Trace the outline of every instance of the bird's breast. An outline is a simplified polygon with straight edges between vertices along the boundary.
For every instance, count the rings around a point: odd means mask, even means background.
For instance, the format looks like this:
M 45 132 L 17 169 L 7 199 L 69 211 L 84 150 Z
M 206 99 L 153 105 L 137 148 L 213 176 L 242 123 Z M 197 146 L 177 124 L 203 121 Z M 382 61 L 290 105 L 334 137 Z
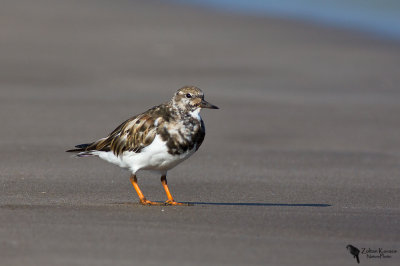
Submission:
M 202 122 L 192 118 L 186 121 L 184 120 L 177 123 L 170 123 L 164 126 L 160 133 L 161 138 L 165 141 L 168 149 L 168 152 L 173 155 L 177 155 L 187 153 L 185 152 L 195 149 L 196 151 L 201 144 L 204 138 L 205 134 L 204 124 Z

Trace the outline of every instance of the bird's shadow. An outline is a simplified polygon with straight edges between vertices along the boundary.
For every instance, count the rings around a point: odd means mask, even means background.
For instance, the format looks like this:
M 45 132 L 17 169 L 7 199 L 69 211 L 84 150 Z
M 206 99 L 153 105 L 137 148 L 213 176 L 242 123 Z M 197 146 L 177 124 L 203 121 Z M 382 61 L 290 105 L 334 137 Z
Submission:
M 328 204 L 310 203 L 263 203 L 257 202 L 253 203 L 239 202 L 181 202 L 190 206 L 199 205 L 205 205 L 226 206 L 260 206 L 281 207 L 329 207 L 332 205 Z
M 311 203 L 270 203 L 252 202 L 254 203 L 246 202 L 184 202 L 180 201 L 181 202 L 178 202 L 184 204 L 180 206 L 197 206 L 201 205 L 210 206 L 247 206 L 270 207 L 328 207 L 333 206 L 329 204 Z M 115 202 L 110 204 L 114 205 L 141 205 L 140 203 L 136 202 Z M 152 206 L 170 206 L 170 205 L 162 201 L 154 201 L 159 204 Z

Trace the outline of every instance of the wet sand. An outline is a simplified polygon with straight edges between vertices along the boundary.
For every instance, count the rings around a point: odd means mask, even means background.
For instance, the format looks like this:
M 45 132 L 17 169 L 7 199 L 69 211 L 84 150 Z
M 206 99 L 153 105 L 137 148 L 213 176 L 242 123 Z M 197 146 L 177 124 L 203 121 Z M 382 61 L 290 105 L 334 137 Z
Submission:
M 400 44 L 357 33 L 291 21 L 225 14 L 155 1 L 3 1 L 0 22 L 0 170 L 0 265 L 327 265 L 355 265 L 355 261 L 345 248 L 348 243 L 360 248 L 400 249 L 400 140 Z M 191 158 L 168 173 L 169 184 L 175 199 L 194 204 L 188 207 L 154 207 L 140 206 L 126 171 L 95 158 L 74 159 L 64 151 L 74 145 L 95 140 L 106 135 L 127 118 L 169 99 L 175 90 L 188 83 L 203 88 L 207 100 L 221 108 L 201 112 L 208 132 L 201 149 Z M 140 173 L 139 181 L 146 196 L 152 200 L 163 201 L 165 197 L 157 174 Z M 369 259 L 362 253 L 360 263 L 399 265 L 400 255 L 395 253 L 390 259 Z

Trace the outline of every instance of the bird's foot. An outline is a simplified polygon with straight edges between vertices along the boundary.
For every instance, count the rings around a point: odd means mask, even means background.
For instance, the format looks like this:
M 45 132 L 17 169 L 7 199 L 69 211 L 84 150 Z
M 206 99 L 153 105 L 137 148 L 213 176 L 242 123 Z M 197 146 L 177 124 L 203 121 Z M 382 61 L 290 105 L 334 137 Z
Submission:
M 177 202 L 173 200 L 167 200 L 166 202 L 165 200 L 165 205 L 180 206 L 189 206 L 189 204 L 185 203 Z
M 140 204 L 145 205 L 154 205 L 152 206 L 157 205 L 155 206 L 165 205 L 164 203 L 160 202 L 156 202 L 150 201 L 146 199 L 141 199 L 140 202 Z

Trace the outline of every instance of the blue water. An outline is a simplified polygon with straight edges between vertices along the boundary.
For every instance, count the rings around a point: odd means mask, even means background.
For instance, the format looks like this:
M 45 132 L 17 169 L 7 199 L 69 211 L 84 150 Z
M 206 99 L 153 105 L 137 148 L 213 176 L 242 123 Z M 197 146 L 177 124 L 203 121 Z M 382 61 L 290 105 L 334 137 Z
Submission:
M 338 27 L 357 30 L 381 36 L 400 40 L 400 0 L 333 0 L 329 1 L 325 0 L 178 0 L 179 3 L 192 4 L 215 9 L 225 12 L 272 16 L 276 17 L 305 20 L 311 22 L 319 24 L 324 24 Z

